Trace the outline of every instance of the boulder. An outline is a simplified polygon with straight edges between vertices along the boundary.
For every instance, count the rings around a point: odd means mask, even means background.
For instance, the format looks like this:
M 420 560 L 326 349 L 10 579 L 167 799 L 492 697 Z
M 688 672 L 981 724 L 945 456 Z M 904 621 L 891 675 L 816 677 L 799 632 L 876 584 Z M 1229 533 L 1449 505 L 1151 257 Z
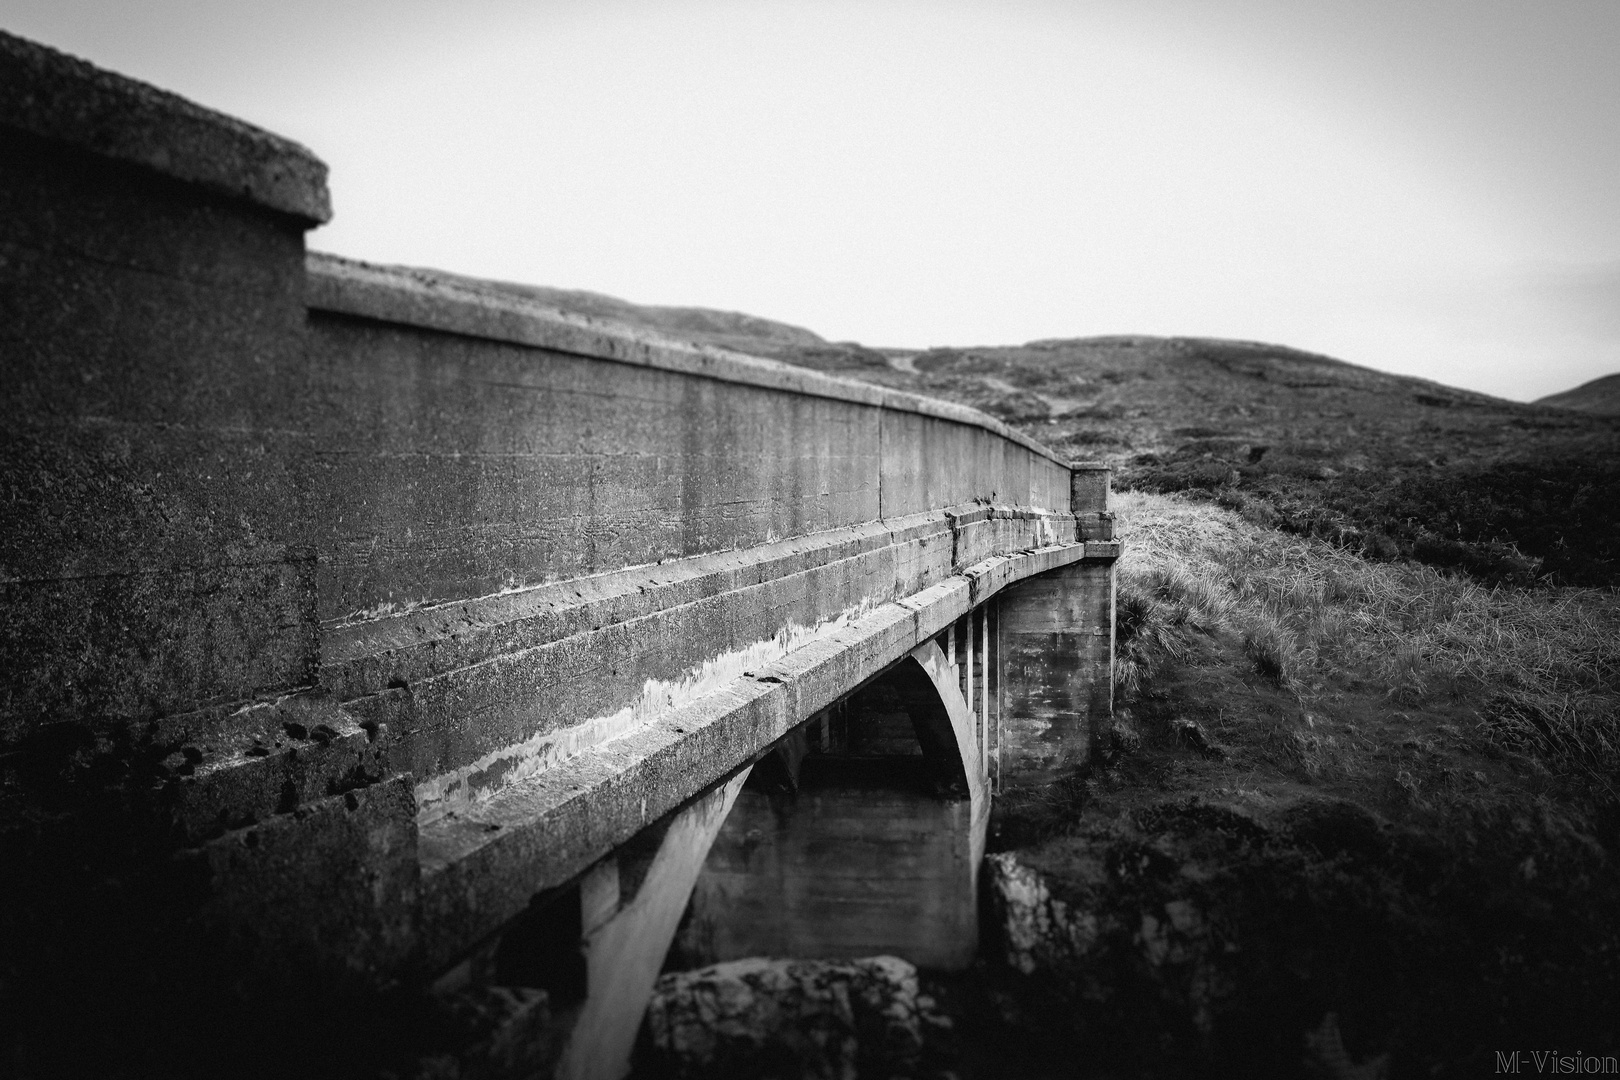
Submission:
M 1065 970 L 1087 959 L 1098 944 L 1099 926 L 1096 916 L 1053 896 L 1041 874 L 1020 863 L 1013 852 L 990 854 L 986 860 L 989 890 L 1007 965 L 1027 975 L 1040 970 Z
M 848 961 L 824 961 L 751 958 L 727 962 L 692 971 L 666 974 L 657 983 L 646 1015 L 639 1073 L 671 1077 L 803 1077 L 830 1080 L 917 1075 L 921 1068 L 927 1027 L 943 1023 L 927 997 L 919 994 L 916 968 L 890 955 Z

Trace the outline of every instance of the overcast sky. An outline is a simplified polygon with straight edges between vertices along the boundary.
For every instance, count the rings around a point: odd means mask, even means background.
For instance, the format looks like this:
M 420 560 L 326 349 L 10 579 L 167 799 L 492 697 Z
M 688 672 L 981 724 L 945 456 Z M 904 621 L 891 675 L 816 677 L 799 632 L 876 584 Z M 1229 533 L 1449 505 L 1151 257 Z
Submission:
M 330 164 L 336 217 L 309 242 L 342 255 L 608 293 L 638 302 L 730 308 L 806 326 L 832 339 L 896 346 L 993 344 L 1106 333 L 1200 334 L 1272 341 L 1523 400 L 1620 369 L 1620 0 L 1045 0 L 461 1 L 0 0 L 1 26 L 303 141 Z

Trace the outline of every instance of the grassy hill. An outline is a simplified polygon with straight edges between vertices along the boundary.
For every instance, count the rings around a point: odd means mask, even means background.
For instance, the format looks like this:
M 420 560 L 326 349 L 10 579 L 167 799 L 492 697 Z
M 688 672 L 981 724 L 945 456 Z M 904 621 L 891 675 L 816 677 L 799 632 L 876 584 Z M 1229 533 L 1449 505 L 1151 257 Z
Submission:
M 1620 416 L 1620 373 L 1594 379 L 1571 390 L 1538 399 L 1537 404 L 1610 417 Z
M 952 1015 L 965 1076 L 1473 1076 L 1493 1072 L 1495 1050 L 1562 1046 L 1564 1053 L 1620 1053 L 1620 419 L 1543 404 L 1523 405 L 1269 344 L 1133 336 L 1032 342 L 1022 346 L 891 350 L 824 341 L 807 331 L 731 313 L 635 307 L 601 297 L 523 290 L 540 300 L 659 332 L 978 406 L 1074 458 L 1112 462 L 1126 552 L 1119 569 L 1116 717 L 1093 761 L 1063 782 L 997 800 L 991 848 L 1039 885 L 998 893 L 998 925 L 1011 925 L 1016 898 L 1037 933 L 1026 959 L 930 984 Z M 987 950 L 1013 949 L 990 933 Z

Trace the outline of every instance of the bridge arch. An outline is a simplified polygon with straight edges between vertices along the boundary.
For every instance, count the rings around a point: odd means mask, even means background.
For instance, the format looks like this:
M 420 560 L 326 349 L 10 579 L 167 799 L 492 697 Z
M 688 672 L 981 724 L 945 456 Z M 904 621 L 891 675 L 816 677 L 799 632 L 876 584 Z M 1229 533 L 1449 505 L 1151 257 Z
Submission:
M 958 968 L 971 964 L 977 948 L 977 874 L 983 854 L 991 797 L 976 718 L 961 694 L 957 667 L 931 638 L 847 696 L 808 718 L 761 760 L 716 836 L 671 952 L 670 967 L 683 968 L 759 954 L 831 959 L 891 953 L 927 967 Z
M 991 801 L 987 763 L 981 751 L 982 728 L 961 691 L 961 667 L 931 638 L 839 701 L 805 718 L 755 762 L 700 796 L 588 871 L 576 885 L 583 967 L 579 1003 L 556 1074 L 569 1080 L 617 1077 L 625 1073 L 646 1002 L 660 971 L 760 954 L 835 959 L 891 953 L 930 967 L 957 968 L 970 965 L 977 950 L 976 891 Z

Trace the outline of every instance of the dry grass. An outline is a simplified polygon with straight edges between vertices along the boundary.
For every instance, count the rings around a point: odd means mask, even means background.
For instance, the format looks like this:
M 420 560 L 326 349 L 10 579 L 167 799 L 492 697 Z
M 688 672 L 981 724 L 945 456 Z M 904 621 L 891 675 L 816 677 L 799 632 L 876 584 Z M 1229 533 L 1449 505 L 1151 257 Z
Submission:
M 1298 1075 L 1300 1046 L 1322 1047 L 1330 1017 L 1354 1017 L 1357 1056 L 1404 1075 L 1475 1075 L 1492 1067 L 1485 1048 L 1513 1023 L 1531 1039 L 1557 1029 L 1569 1045 L 1610 1041 L 1616 1008 L 1617 900 L 1613 774 L 1620 765 L 1620 593 L 1582 588 L 1492 588 L 1418 564 L 1370 560 L 1191 497 L 1125 493 L 1117 502 L 1126 551 L 1119 568 L 1117 664 L 1123 699 L 1102 750 L 1073 778 L 997 798 L 992 837 L 1088 919 L 1086 955 L 1048 965 L 1071 981 L 1031 983 L 1030 996 L 1066 995 L 1076 1011 L 1051 1029 L 1090 1031 L 1099 1045 L 1127 1048 L 1116 1074 L 1142 1074 L 1141 1049 L 1200 1034 L 1185 1060 L 1239 1046 L 1239 1059 L 1159 1069 L 1165 1075 Z M 1170 912 L 1185 959 L 1165 963 L 1148 936 Z M 1277 1062 L 1257 1067 L 1255 1046 L 1276 1046 Z
M 1372 562 L 1339 547 L 1278 532 L 1218 506 L 1174 496 L 1125 492 L 1116 498 L 1127 549 L 1120 570 L 1120 691 L 1135 694 L 1160 665 L 1185 657 L 1196 634 L 1235 633 L 1256 672 L 1295 695 L 1305 711 L 1333 690 L 1375 688 L 1393 708 L 1420 711 L 1439 702 L 1476 701 L 1476 739 L 1495 747 L 1528 753 L 1546 764 L 1579 769 L 1603 783 L 1620 761 L 1620 594 L 1612 589 L 1490 587 L 1419 564 Z M 1308 726 L 1285 734 L 1308 769 L 1353 751 L 1357 733 L 1316 731 Z

